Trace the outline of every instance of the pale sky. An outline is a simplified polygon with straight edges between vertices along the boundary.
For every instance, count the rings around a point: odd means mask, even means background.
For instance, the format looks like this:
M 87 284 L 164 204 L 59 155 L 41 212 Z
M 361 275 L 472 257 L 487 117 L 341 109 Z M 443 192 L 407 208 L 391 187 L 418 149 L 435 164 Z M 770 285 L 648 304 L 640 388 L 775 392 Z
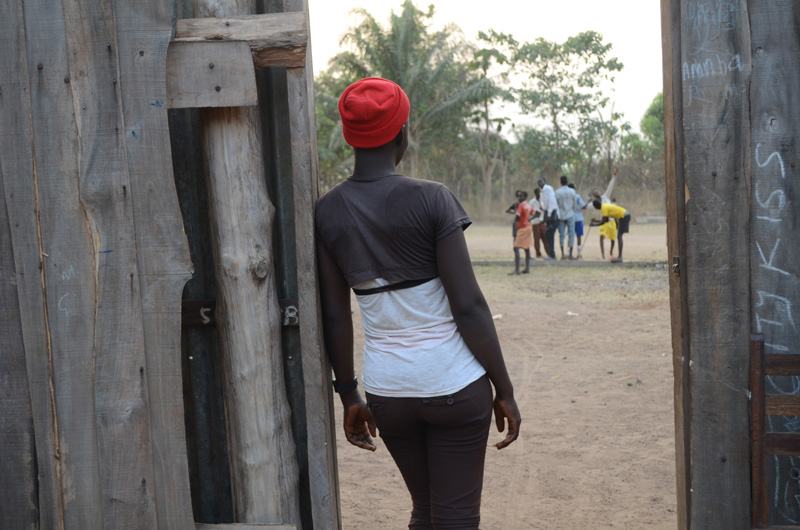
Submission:
M 474 0 L 418 0 L 414 3 L 422 10 L 426 10 L 428 5 L 435 4 L 436 24 L 454 23 L 461 28 L 466 38 L 476 42 L 478 31 L 491 29 L 511 34 L 519 41 L 532 41 L 539 37 L 556 42 L 561 42 L 582 31 L 593 30 L 602 34 L 605 42 L 614 44 L 611 51 L 624 65 L 624 69 L 616 75 L 615 92 L 610 95 L 616 111 L 621 112 L 636 130 L 645 111 L 657 93 L 663 90 L 662 77 L 660 3 L 656 0 L 562 0 L 558 1 L 528 0 L 481 2 Z M 339 37 L 358 20 L 349 14 L 352 9 L 364 6 L 381 24 L 386 25 L 390 11 L 401 12 L 402 0 L 308 0 L 311 30 L 312 57 L 315 73 L 326 69 L 328 60 L 339 51 Z

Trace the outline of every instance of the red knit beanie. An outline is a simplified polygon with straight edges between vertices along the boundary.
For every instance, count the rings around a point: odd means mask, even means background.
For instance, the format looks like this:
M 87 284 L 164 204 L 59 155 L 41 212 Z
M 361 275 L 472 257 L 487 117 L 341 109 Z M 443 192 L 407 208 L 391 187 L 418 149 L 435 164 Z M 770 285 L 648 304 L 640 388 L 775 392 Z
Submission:
M 365 78 L 351 85 L 344 91 L 339 100 L 338 107 L 341 118 L 344 137 L 348 144 L 357 148 L 372 148 L 385 145 L 395 138 L 408 118 L 410 110 L 409 100 L 403 89 L 393 82 L 382 78 Z

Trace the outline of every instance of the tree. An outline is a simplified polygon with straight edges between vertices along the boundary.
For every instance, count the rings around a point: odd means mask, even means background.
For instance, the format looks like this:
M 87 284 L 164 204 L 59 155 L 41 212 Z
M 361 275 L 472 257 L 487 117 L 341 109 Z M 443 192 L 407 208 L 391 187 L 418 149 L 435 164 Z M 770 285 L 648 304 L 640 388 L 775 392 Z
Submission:
M 663 157 L 664 147 L 664 118 L 663 97 L 663 93 L 658 93 L 655 97 L 646 111 L 640 123 L 640 129 L 655 151 Z
M 490 79 L 489 72 L 491 68 L 507 64 L 508 58 L 494 46 L 475 50 L 471 67 L 480 72 L 481 81 L 491 81 L 486 84 L 481 103 L 473 113 L 473 122 L 479 127 L 479 132 L 476 136 L 482 163 L 481 167 L 484 186 L 483 193 L 483 205 L 485 214 L 489 211 L 492 199 L 492 177 L 499 163 L 503 172 L 503 183 L 508 164 L 507 160 L 502 160 L 501 154 L 506 143 L 500 134 L 504 125 L 509 119 L 502 117 L 492 117 L 489 110 L 497 100 L 514 101 L 510 91 L 501 89 L 499 84 Z M 494 44 L 492 36 L 480 31 L 478 39 L 489 44 Z M 502 71 L 498 76 L 504 82 L 507 78 L 507 71 Z M 505 194 L 504 184 L 501 188 L 501 194 Z
M 604 43 L 601 35 L 591 30 L 569 38 L 563 43 L 554 43 L 540 38 L 530 43 L 519 43 L 511 36 L 490 31 L 493 38 L 508 48 L 515 71 L 519 74 L 519 85 L 514 91 L 522 111 L 535 117 L 547 125 L 541 129 L 546 133 L 546 142 L 555 155 L 549 158 L 546 173 L 554 175 L 562 171 L 563 166 L 577 166 L 587 155 L 584 150 L 591 135 L 599 130 L 604 134 L 613 130 L 613 122 L 620 118 L 612 113 L 611 120 L 597 119 L 597 111 L 608 104 L 609 98 L 601 91 L 601 83 L 614 81 L 613 73 L 622 69 L 623 65 L 615 58 L 609 56 L 612 45 Z
M 375 76 L 387 78 L 399 84 L 408 94 L 411 104 L 408 126 L 410 148 L 407 157 L 411 175 L 424 176 L 423 155 L 430 144 L 455 141 L 455 137 L 464 133 L 466 118 L 492 87 L 491 82 L 480 77 L 469 65 L 472 48 L 465 40 L 456 26 L 449 25 L 438 31 L 431 30 L 434 7 L 430 6 L 425 13 L 408 0 L 402 4 L 401 14 L 391 13 L 388 26 L 384 27 L 364 9 L 355 10 L 362 20 L 343 36 L 342 45 L 351 49 L 338 54 L 331 61 L 326 82 L 318 85 L 320 89 L 342 88 L 361 78 Z M 331 124 L 324 124 L 320 131 L 320 142 L 327 141 L 326 130 Z M 325 100 L 324 93 L 319 98 Z

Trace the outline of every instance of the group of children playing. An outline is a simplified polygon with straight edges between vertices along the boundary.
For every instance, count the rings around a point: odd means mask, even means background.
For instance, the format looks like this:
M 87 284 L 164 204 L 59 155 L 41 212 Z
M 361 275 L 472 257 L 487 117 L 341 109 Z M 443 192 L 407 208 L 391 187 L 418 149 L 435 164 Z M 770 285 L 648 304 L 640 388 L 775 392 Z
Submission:
M 559 232 L 561 259 L 580 259 L 583 246 L 584 224 L 583 210 L 592 207 L 600 214 L 600 219 L 593 218 L 588 226 L 599 226 L 601 259 L 605 259 L 604 242 L 607 238 L 610 242 L 609 256 L 614 263 L 622 262 L 623 244 L 623 235 L 629 231 L 630 213 L 624 208 L 615 204 L 614 200 L 609 198 L 614 186 L 618 172 L 616 169 L 607 188 L 603 194 L 598 188 L 593 189 L 587 203 L 582 199 L 565 175 L 560 178 L 561 187 L 556 191 L 542 178 L 537 179 L 539 186 L 534 191 L 534 198 L 528 202 L 528 193 L 523 190 L 516 190 L 516 201 L 505 212 L 515 215 L 513 230 L 515 269 L 510 274 L 530 273 L 530 249 L 534 247 L 537 257 L 542 257 L 540 246 L 544 246 L 544 260 L 555 260 L 555 231 Z M 521 259 L 520 250 L 525 250 L 525 268 L 520 272 Z M 568 232 L 568 253 L 564 253 L 565 232 Z M 572 254 L 575 238 L 578 246 L 577 255 Z M 614 245 L 618 241 L 618 255 L 614 257 Z

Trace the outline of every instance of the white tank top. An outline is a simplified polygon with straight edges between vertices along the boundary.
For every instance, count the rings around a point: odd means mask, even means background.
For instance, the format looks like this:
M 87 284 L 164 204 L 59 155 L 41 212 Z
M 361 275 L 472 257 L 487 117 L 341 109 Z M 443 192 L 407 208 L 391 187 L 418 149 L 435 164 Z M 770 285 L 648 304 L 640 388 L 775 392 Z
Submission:
M 464 342 L 455 324 L 444 288 L 438 277 L 415 287 L 392 290 L 373 294 L 356 296 L 361 312 L 365 341 L 362 382 L 366 392 L 384 397 L 432 397 L 455 393 L 481 377 L 486 372 Z M 367 289 L 389 284 L 383 278 L 360 283 L 354 288 Z

